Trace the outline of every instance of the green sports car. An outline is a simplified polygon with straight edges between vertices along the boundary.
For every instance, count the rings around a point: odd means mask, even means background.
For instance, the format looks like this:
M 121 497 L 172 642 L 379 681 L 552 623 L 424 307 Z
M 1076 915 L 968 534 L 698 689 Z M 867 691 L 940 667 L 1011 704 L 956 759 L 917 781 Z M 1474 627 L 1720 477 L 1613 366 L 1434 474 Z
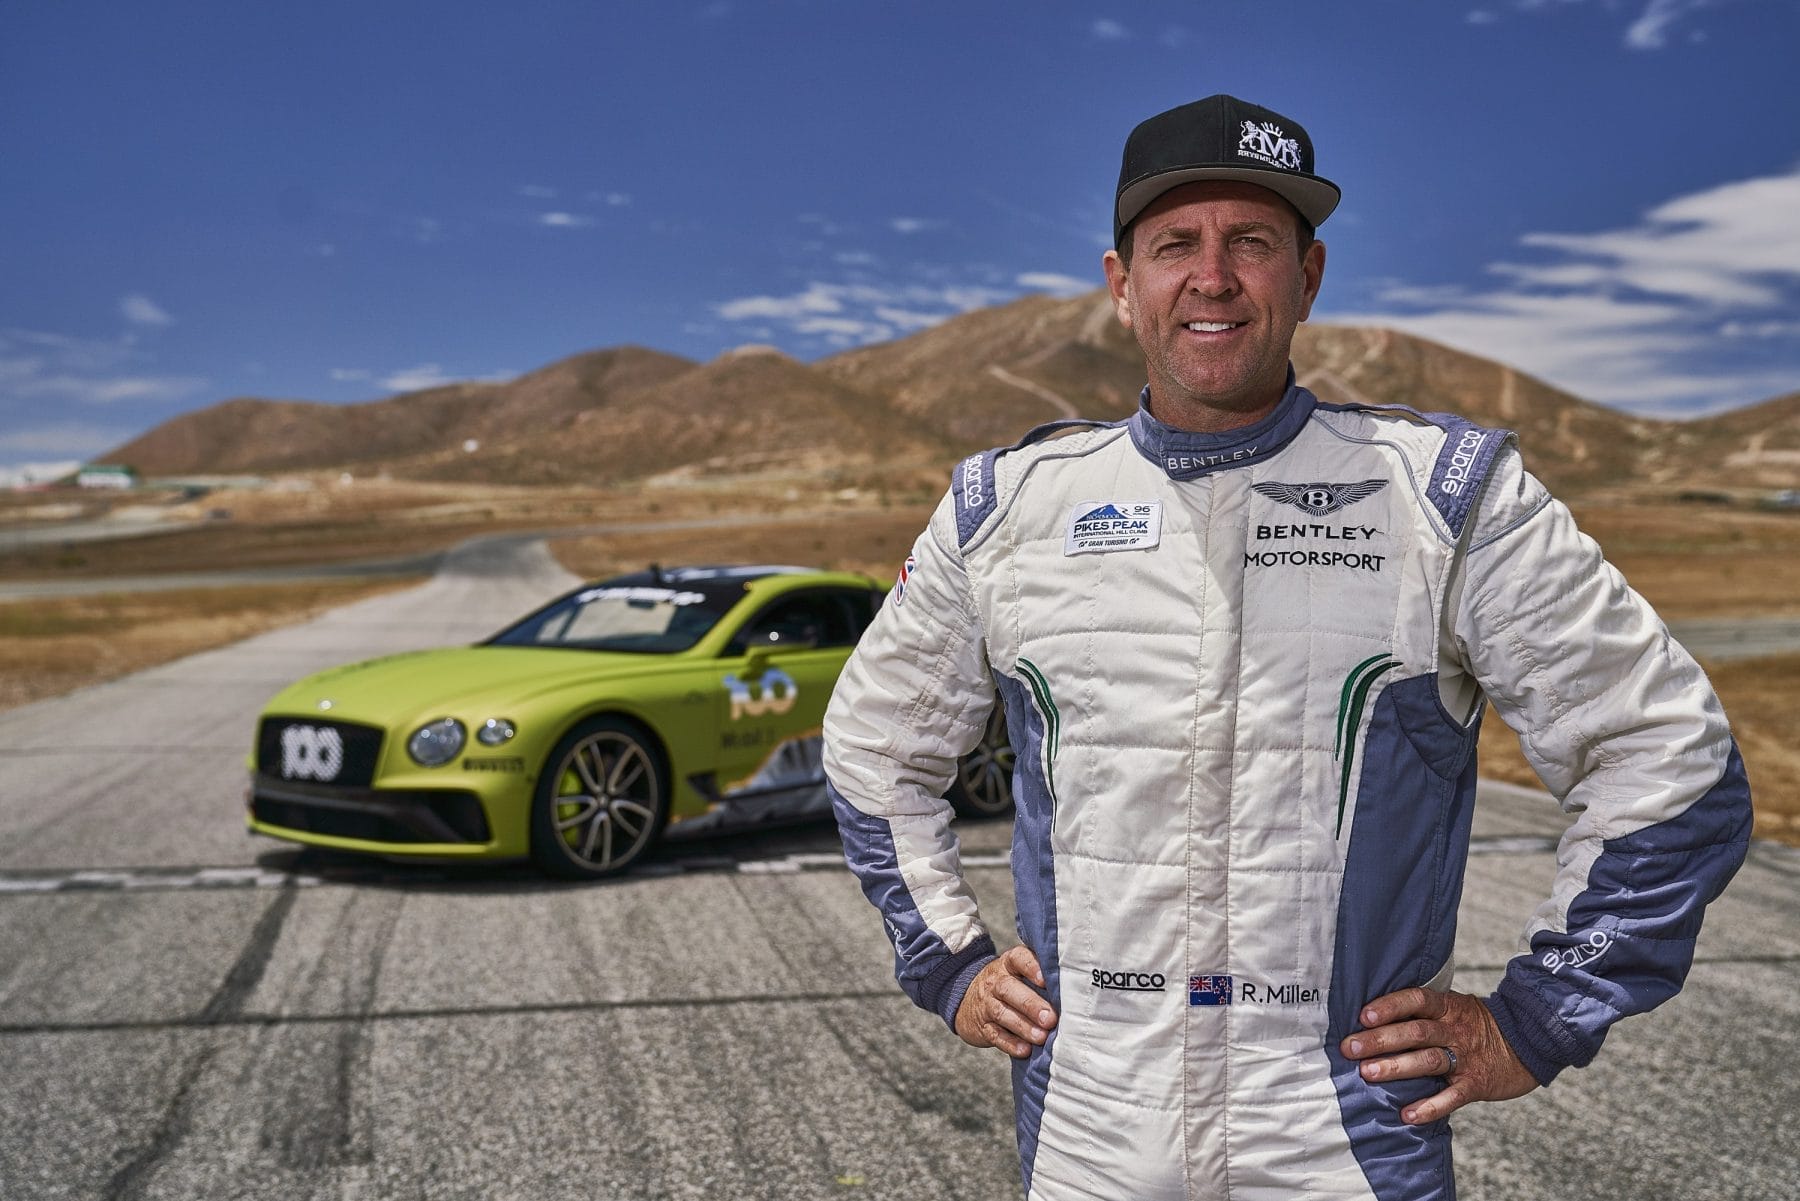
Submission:
M 571 877 L 609 876 L 640 860 L 672 824 L 700 830 L 827 813 L 819 737 L 827 700 L 855 642 L 886 598 L 887 589 L 864 576 L 787 567 L 732 566 L 653 569 L 578 588 L 475 646 L 405 653 L 335 668 L 302 679 L 270 700 L 259 721 L 248 800 L 251 831 L 295 842 L 383 855 L 449 859 L 532 859 L 544 872 Z M 1003 715 L 996 708 L 982 742 L 963 762 L 949 799 L 963 816 L 1000 816 L 1012 810 L 1011 763 Z

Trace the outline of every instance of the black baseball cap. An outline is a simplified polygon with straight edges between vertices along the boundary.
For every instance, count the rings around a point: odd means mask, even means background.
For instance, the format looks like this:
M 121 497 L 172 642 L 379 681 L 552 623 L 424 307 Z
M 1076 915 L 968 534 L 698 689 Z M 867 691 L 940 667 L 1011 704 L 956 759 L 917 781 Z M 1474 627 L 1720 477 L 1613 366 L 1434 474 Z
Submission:
M 1314 173 L 1313 145 L 1304 129 L 1296 122 L 1273 111 L 1221 93 L 1165 111 L 1140 123 L 1127 138 L 1116 195 L 1114 222 L 1115 247 L 1121 243 L 1126 227 L 1161 194 L 1182 184 L 1206 180 L 1234 180 L 1260 185 L 1282 196 L 1315 228 L 1337 207 L 1341 194 L 1338 186 Z

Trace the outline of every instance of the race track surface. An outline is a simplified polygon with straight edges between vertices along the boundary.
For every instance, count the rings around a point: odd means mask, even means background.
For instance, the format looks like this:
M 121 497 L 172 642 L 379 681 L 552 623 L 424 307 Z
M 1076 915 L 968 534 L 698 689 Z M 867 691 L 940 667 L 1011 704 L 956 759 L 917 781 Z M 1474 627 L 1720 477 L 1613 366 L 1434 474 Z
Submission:
M 260 704 L 294 677 L 327 665 L 403 648 L 474 640 L 573 582 L 536 543 L 513 540 L 459 549 L 428 585 L 0 717 L 0 1198 L 471 1198 L 1009 1199 L 1019 1196 L 1005 1060 L 967 1049 L 898 994 L 880 924 L 841 865 L 829 824 L 680 843 L 622 881 L 591 886 L 546 883 L 524 868 L 433 869 L 299 851 L 243 833 L 244 761 Z M 1464 1199 L 1787 1199 L 1800 1182 L 1800 924 L 1794 917 L 1800 853 L 1763 843 L 1709 918 L 1688 990 L 1653 1015 L 1624 1023 L 1594 1066 L 1516 1103 L 1477 1107 L 1456 1119 L 1459 1195 Z M 1498 785 L 1484 790 L 1461 918 L 1459 986 L 1491 988 L 1551 875 L 1561 816 L 1547 797 Z M 966 829 L 969 869 L 994 930 L 1012 928 L 1006 822 Z

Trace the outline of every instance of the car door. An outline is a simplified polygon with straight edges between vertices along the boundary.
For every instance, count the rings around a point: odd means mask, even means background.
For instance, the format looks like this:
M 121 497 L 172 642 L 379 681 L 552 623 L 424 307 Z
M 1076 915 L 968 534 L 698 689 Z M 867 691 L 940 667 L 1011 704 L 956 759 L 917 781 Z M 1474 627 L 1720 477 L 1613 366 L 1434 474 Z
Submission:
M 866 590 L 819 588 L 788 593 L 776 598 L 748 620 L 721 655 L 717 700 L 720 735 L 719 787 L 722 792 L 771 790 L 817 783 L 822 777 L 819 740 L 824 714 L 833 686 L 872 611 L 872 595 Z

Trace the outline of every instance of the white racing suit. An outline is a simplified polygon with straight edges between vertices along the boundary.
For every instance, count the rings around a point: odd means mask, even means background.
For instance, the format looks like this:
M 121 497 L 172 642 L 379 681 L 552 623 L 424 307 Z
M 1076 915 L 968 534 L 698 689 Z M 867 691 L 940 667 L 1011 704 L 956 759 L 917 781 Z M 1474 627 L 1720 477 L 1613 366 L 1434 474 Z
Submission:
M 1407 1127 L 1398 1110 L 1442 1087 L 1441 1079 L 1371 1085 L 1337 1051 L 1364 1002 L 1409 985 L 1447 986 L 1474 799 L 1476 729 L 1483 695 L 1522 736 L 1528 759 L 1574 820 L 1560 846 L 1558 875 L 1489 1005 L 1510 1045 L 1540 1082 L 1592 1059 L 1612 1022 L 1660 1003 L 1683 983 L 1703 911 L 1743 859 L 1751 823 L 1747 779 L 1722 712 L 1700 668 L 1520 462 L 1510 434 L 1411 410 L 1325 405 L 1292 385 L 1269 419 L 1221 436 L 1175 431 L 1141 410 L 1128 422 L 1060 431 L 964 461 L 895 590 L 842 675 L 825 722 L 826 772 L 849 863 L 884 916 L 904 991 L 951 1023 L 970 980 L 995 952 L 963 877 L 944 792 L 999 693 L 1016 755 L 1013 866 L 1019 937 L 1040 959 L 1060 1024 L 1013 1072 L 1019 1154 L 1028 1198 L 1448 1199 L 1454 1196 L 1447 1124 Z

